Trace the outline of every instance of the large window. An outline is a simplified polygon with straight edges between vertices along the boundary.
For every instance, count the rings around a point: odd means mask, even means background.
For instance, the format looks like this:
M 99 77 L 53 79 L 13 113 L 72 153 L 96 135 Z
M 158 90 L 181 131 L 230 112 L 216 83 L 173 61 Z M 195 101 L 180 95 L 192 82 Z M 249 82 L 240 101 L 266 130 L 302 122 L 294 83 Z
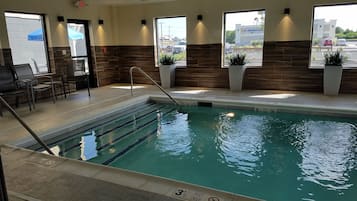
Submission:
M 264 39 L 265 10 L 260 10 L 258 11 L 251 11 L 237 12 L 225 13 L 224 20 L 225 18 L 224 29 L 224 66 L 227 66 L 229 63 L 229 58 L 233 55 L 238 54 L 245 54 L 246 56 L 248 66 L 262 66 L 263 49 Z
M 175 56 L 177 66 L 186 66 L 186 17 L 171 17 L 169 18 L 157 18 L 155 22 L 156 26 L 156 60 L 157 65 L 161 56 L 166 54 Z
M 324 53 L 331 51 L 340 51 L 345 57 L 345 61 L 344 66 L 353 67 L 357 67 L 357 24 L 355 21 L 357 18 L 357 4 L 351 4 L 347 5 L 320 6 L 314 7 L 314 16 L 312 38 L 311 58 L 310 66 L 324 66 Z
M 45 73 L 49 72 L 47 55 L 46 44 L 46 36 L 44 26 L 44 20 L 42 15 L 5 12 L 6 23 L 9 41 L 10 46 L 12 55 L 13 63 L 18 64 L 29 63 L 31 66 L 35 74 L 41 73 Z

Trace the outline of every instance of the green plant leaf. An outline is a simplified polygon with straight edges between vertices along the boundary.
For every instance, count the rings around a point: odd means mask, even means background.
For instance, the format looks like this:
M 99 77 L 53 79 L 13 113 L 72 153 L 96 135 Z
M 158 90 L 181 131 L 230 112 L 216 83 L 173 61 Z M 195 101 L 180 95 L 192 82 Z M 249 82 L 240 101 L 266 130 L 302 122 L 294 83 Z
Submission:
M 159 60 L 159 63 L 162 65 L 171 65 L 176 63 L 176 61 L 174 57 L 175 56 L 165 54 L 161 55 L 161 56 Z
M 325 65 L 329 65 L 340 66 L 344 63 L 345 59 L 343 55 L 342 55 L 340 51 L 335 51 L 337 52 L 329 52 L 325 54 L 324 55 L 325 61 Z
M 230 57 L 230 65 L 244 65 L 246 64 L 245 57 L 246 59 L 246 55 L 244 54 L 239 54 L 239 53 L 235 55 Z

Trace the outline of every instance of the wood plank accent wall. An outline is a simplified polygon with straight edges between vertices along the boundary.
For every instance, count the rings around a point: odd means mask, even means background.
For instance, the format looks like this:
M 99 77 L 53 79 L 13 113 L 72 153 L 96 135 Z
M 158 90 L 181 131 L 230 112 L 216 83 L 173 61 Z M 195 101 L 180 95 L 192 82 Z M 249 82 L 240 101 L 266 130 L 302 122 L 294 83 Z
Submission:
M 263 59 L 263 68 L 248 68 L 246 71 L 243 87 L 245 89 L 288 90 L 309 91 L 322 92 L 323 70 L 313 70 L 308 68 L 309 64 L 310 48 L 310 41 L 290 41 L 286 42 L 264 42 Z
M 247 69 L 243 85 L 244 89 L 261 89 L 284 90 L 316 92 L 323 92 L 323 69 L 309 69 L 310 45 L 312 41 L 290 41 L 286 42 L 264 42 L 263 68 L 257 69 Z M 341 84 L 340 93 L 357 93 L 356 78 L 357 80 L 357 69 L 344 69 Z
M 184 86 L 201 87 L 224 88 L 229 88 L 228 70 L 224 68 L 221 68 L 221 54 L 222 48 L 221 44 L 207 44 L 205 45 L 187 45 L 187 68 L 180 68 L 176 69 L 176 86 Z
M 247 68 L 242 89 L 275 90 L 284 90 L 316 92 L 323 92 L 323 69 L 309 69 L 310 41 L 298 41 L 276 42 L 264 42 L 263 67 L 257 68 Z M 92 51 L 93 65 L 96 79 L 98 79 L 98 83 L 102 86 L 117 82 L 130 83 L 129 73 L 129 69 L 132 65 L 140 67 L 160 83 L 159 68 L 155 67 L 154 46 L 92 46 Z M 187 45 L 187 66 L 185 67 L 176 69 L 176 86 L 198 87 L 229 88 L 228 72 L 228 68 L 221 68 L 221 56 L 222 44 L 206 44 L 204 45 Z M 53 47 L 48 49 L 51 71 L 62 75 L 67 73 L 67 69 L 72 63 L 69 47 Z M 357 93 L 357 69 L 344 69 L 341 86 L 340 93 Z M 12 64 L 11 49 L 1 49 L 3 62 Z M 134 79 L 136 83 L 152 84 L 140 74 L 134 71 Z M 62 55 L 62 50 L 66 50 L 66 54 Z
M 159 68 L 155 67 L 154 46 L 119 46 L 119 54 L 120 82 L 130 83 L 130 78 L 129 71 L 130 67 L 135 66 L 140 67 L 147 73 L 156 81 L 160 84 Z M 135 83 L 148 84 L 152 84 L 150 81 L 136 71 L 133 71 L 133 75 Z
M 315 92 L 323 92 L 323 69 L 309 69 L 310 45 L 312 41 L 289 41 L 283 42 L 269 41 L 264 43 L 263 62 L 263 67 L 251 68 L 247 68 L 242 89 L 273 90 L 285 90 Z M 221 58 L 222 44 L 206 44 L 204 45 L 187 45 L 187 66 L 184 68 L 176 68 L 176 86 L 199 87 L 229 88 L 228 72 L 228 68 L 221 68 Z M 120 46 L 119 55 L 120 82 L 129 82 L 129 66 L 137 65 L 141 67 L 157 80 L 160 80 L 158 68 L 154 67 L 154 46 Z M 357 93 L 357 69 L 344 69 L 340 93 Z M 134 74 L 135 83 L 144 83 L 151 84 L 146 80 L 140 75 Z
M 50 68 L 52 69 L 53 68 L 55 69 L 51 72 L 54 72 L 59 75 L 67 75 L 67 70 L 72 64 L 71 52 L 70 47 L 51 47 L 53 48 L 49 48 L 49 57 L 51 66 L 55 66 Z
M 342 80 L 341 82 L 340 93 L 357 93 L 357 69 L 346 69 L 344 70 L 343 71 Z
M 0 64 L 9 66 L 13 65 L 12 58 L 11 49 L 9 48 L 5 48 L 1 49 L 0 47 Z
M 119 82 L 120 78 L 119 63 L 119 47 L 117 46 L 92 46 L 92 58 L 93 64 L 92 64 L 95 76 L 98 82 L 99 87 L 100 86 L 104 86 L 110 84 Z

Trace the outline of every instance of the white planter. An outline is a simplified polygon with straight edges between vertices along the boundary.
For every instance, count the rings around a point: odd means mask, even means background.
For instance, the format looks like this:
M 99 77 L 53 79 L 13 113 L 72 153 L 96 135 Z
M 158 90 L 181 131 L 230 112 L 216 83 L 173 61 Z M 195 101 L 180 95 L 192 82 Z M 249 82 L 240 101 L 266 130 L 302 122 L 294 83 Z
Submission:
M 242 89 L 242 85 L 244 77 L 244 75 L 246 67 L 243 65 L 233 65 L 229 66 L 229 76 L 230 90 L 233 91 L 241 91 Z
M 172 65 L 160 65 L 159 70 L 160 70 L 160 74 L 161 86 L 164 88 L 170 88 L 174 86 L 175 82 L 175 71 L 176 65 L 174 64 Z
M 342 66 L 330 66 L 326 65 L 324 69 L 324 77 L 323 81 L 324 89 L 324 94 L 327 95 L 333 96 L 338 95 L 339 92 L 342 75 L 342 70 L 343 72 Z

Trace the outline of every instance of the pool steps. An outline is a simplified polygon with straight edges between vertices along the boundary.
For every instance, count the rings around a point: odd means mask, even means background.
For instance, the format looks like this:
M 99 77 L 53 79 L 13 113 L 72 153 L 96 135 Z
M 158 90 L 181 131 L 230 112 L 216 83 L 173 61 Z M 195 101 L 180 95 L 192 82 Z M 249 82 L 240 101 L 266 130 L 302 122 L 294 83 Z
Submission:
M 82 156 L 80 156 L 82 144 L 81 136 L 94 135 L 96 139 L 96 150 L 98 155 L 92 159 L 88 159 L 88 161 L 107 165 L 113 162 L 132 149 L 143 142 L 151 136 L 157 133 L 158 123 L 158 111 L 162 115 L 166 115 L 176 111 L 171 106 L 165 105 L 158 105 L 150 103 L 146 103 L 140 105 L 131 107 L 120 113 L 120 117 L 109 122 L 105 121 L 102 125 L 94 129 L 90 129 L 86 132 L 81 132 L 72 136 L 53 140 L 47 143 L 51 146 L 54 146 L 61 143 L 61 150 L 58 155 L 62 156 L 82 160 Z M 41 151 L 41 149 L 37 147 L 36 151 Z M 77 138 L 79 139 L 77 141 L 73 140 Z
M 136 113 L 134 118 L 133 115 L 129 116 L 129 117 L 126 121 L 122 122 L 118 125 L 116 125 L 116 126 L 97 135 L 97 137 L 100 137 L 108 133 L 125 126 L 133 122 L 133 120 L 137 121 L 141 119 L 146 117 L 146 116 L 151 114 L 159 110 L 164 108 L 166 106 L 162 106 L 160 107 L 156 107 L 152 109 L 151 110 L 151 107 L 149 111 L 144 111 L 146 112 L 142 114 L 140 113 Z M 138 116 L 136 116 L 136 115 L 138 114 Z
M 147 139 L 148 138 L 144 136 L 152 136 L 153 133 L 157 133 L 157 128 L 158 123 L 157 121 L 157 117 L 150 117 L 153 119 L 148 119 L 142 122 L 138 122 L 140 125 L 138 129 L 134 129 L 133 131 L 130 131 L 130 135 L 127 135 L 119 140 L 116 141 L 111 144 L 109 141 L 109 145 L 105 147 L 105 149 L 100 150 L 102 155 L 98 156 L 100 157 L 93 158 L 93 160 L 89 160 L 89 161 L 97 163 L 105 164 L 109 164 L 108 160 L 112 160 L 111 158 L 115 159 L 115 161 L 119 157 L 123 155 L 123 154 L 116 156 L 116 153 L 118 153 L 122 151 L 122 150 L 126 150 L 128 147 L 136 147 L 131 145 L 135 144 L 138 145 L 137 141 L 142 141 L 141 138 Z M 167 114 L 173 111 L 171 110 L 168 111 L 163 114 Z M 127 152 L 132 149 L 128 149 L 125 153 L 127 153 Z M 116 151 L 112 153 L 114 149 Z
M 134 133 L 135 129 L 139 130 L 143 127 L 141 121 L 135 123 L 139 126 L 133 127 L 133 123 L 128 124 L 121 128 L 116 131 L 108 132 L 107 131 L 105 135 L 100 135 L 100 137 L 96 136 L 97 146 L 97 151 L 102 151 L 102 149 L 110 147 L 120 142 L 124 138 L 128 136 L 133 133 Z M 80 149 L 81 144 L 78 145 L 80 146 L 76 147 L 75 147 L 71 150 L 65 149 L 63 154 L 62 152 L 62 156 L 69 157 L 71 157 L 66 154 L 70 154 L 71 151 L 75 152 L 79 152 L 81 151 L 76 149 L 76 148 Z M 156 111 L 153 111 L 149 117 L 151 117 L 151 119 L 156 119 Z M 80 137 L 84 135 L 82 134 L 80 135 L 76 135 L 79 139 L 76 141 L 81 141 Z M 150 120 L 145 119 L 141 120 L 146 122 Z M 77 154 L 76 156 L 79 157 L 78 159 L 82 158 Z M 106 124 L 105 126 L 102 126 L 105 128 Z M 68 140 L 69 142 L 72 140 Z M 121 145 L 124 146 L 126 145 Z
M 155 134 L 157 134 L 158 129 L 156 124 L 154 129 L 150 131 L 142 137 L 141 137 L 138 139 L 133 143 L 129 145 L 124 149 L 117 154 L 115 156 L 108 160 L 101 164 L 108 165 L 118 159 L 123 155 L 129 151 L 134 148 L 138 145 L 142 143 L 147 139 Z M 163 116 L 165 116 L 169 114 L 174 111 L 176 110 L 174 109 L 172 109 L 166 112 L 162 113 Z M 159 123 L 156 121 L 151 121 L 149 125 L 154 125 L 151 123 Z
M 104 120 L 100 123 L 106 125 L 111 122 L 115 123 L 122 118 L 125 118 L 129 116 L 134 112 L 135 112 L 139 111 L 137 110 L 148 109 L 155 105 L 156 104 L 150 103 L 146 103 L 148 104 L 140 104 L 134 107 L 129 107 L 126 109 L 121 110 L 121 118 L 113 122 L 113 120 L 112 119 L 108 120 Z M 61 136 L 57 137 L 55 141 L 53 140 L 48 140 L 46 141 L 49 146 L 53 146 L 53 145 L 57 144 L 65 139 L 68 140 L 72 139 L 77 137 L 77 135 L 73 135 L 69 136 L 62 136 L 62 139 Z M 28 148 L 33 149 L 37 151 L 41 150 L 41 148 L 35 145 Z M 97 126 L 93 126 L 86 128 L 86 130 L 92 129 L 96 127 Z
M 111 158 L 101 164 L 108 165 L 116 160 L 123 155 L 128 152 L 135 147 L 143 142 L 148 138 L 157 133 L 157 129 L 155 129 L 150 132 L 137 140 L 132 144 L 131 144 L 121 151 L 115 155 Z

